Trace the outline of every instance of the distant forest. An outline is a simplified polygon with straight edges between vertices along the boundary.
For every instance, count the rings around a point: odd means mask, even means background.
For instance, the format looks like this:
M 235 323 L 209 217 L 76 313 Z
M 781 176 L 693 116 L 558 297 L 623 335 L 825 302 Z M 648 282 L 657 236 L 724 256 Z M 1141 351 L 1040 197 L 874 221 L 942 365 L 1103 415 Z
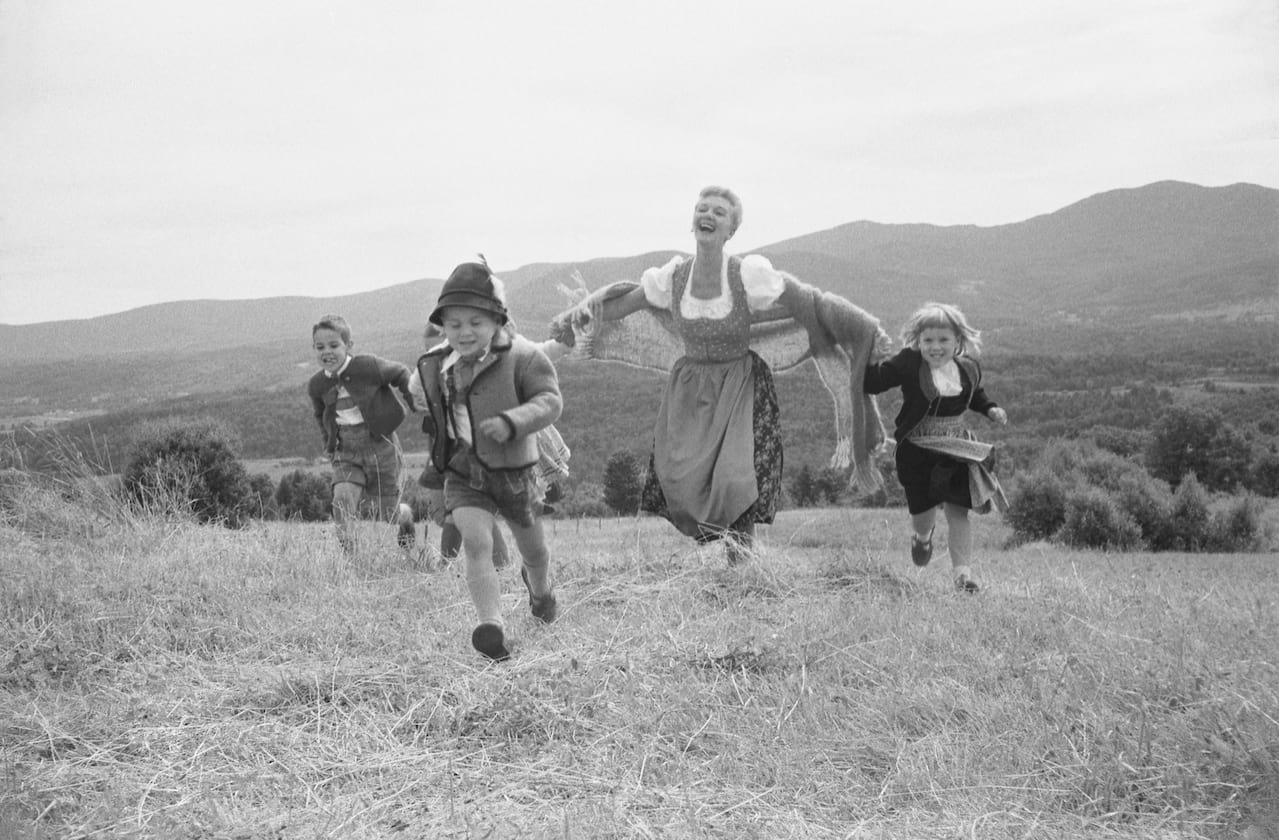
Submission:
M 1279 448 L 1279 358 L 1275 353 L 1276 326 L 1272 323 L 1168 322 L 1119 331 L 1078 324 L 1004 325 L 988 330 L 982 359 L 988 393 L 1009 411 L 1010 425 L 1000 428 L 974 417 L 973 426 L 981 438 L 1003 444 L 1003 469 L 1013 471 L 1030 461 L 1046 439 L 1080 436 L 1100 427 L 1136 437 L 1148 430 L 1172 404 L 1212 405 L 1260 451 Z M 242 459 L 312 459 L 320 454 L 321 440 L 304 391 L 306 371 L 299 371 L 297 387 L 201 394 L 149 403 L 43 429 L 19 429 L 14 436 L 32 469 L 48 457 L 48 440 L 54 436 L 81 449 L 106 473 L 120 470 L 137 429 L 149 420 L 172 417 L 219 418 L 239 436 Z M 664 380 L 659 375 L 615 364 L 566 362 L 559 367 L 566 408 L 558 426 L 573 451 L 572 482 L 601 482 L 608 457 L 625 450 L 646 461 L 651 441 L 651 424 Z M 833 448 L 833 407 L 811 365 L 776 378 L 782 411 L 787 481 L 805 466 L 815 470 L 825 467 Z M 407 453 L 424 448 L 415 417 L 408 419 L 400 432 Z M 879 398 L 888 428 L 899 404 L 895 393 Z

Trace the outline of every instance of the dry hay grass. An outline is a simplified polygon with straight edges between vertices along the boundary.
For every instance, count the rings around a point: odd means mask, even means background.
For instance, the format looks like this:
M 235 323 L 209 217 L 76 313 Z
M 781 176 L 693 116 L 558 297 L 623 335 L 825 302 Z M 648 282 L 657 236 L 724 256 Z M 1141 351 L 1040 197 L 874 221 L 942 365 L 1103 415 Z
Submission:
M 0 667 L 0 748 L 7 783 L 0 791 L 0 832 L 16 838 L 71 837 L 260 838 L 982 837 L 1209 838 L 1246 830 L 1265 838 L 1279 793 L 1279 676 L 1271 654 L 1279 622 L 1279 574 L 1272 557 L 1163 557 L 1003 552 L 996 523 L 980 522 L 988 591 L 973 599 L 951 591 L 943 557 L 919 572 L 903 556 L 904 513 L 889 511 L 794 511 L 765 531 L 753 562 L 730 569 L 719 546 L 695 547 L 658 521 L 558 522 L 549 530 L 562 606 L 558 623 L 545 628 L 530 619 L 515 569 L 502 573 L 514 660 L 489 666 L 468 648 L 472 611 L 456 567 L 425 572 L 371 532 L 363 555 L 347 563 L 324 526 L 266 524 L 239 531 L 139 520 L 117 538 L 28 540 L 1 562 L 6 659 Z

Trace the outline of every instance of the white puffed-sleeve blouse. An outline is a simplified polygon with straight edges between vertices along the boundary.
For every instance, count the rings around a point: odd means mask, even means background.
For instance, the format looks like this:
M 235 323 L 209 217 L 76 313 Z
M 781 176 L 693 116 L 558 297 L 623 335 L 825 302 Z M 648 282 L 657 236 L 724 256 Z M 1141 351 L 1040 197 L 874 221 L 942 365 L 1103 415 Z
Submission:
M 771 264 L 768 259 L 760 255 L 749 255 L 741 257 L 741 277 L 751 311 L 761 311 L 773 306 L 784 289 L 784 278 Z M 732 300 L 728 280 L 729 255 L 725 254 L 722 264 L 720 294 L 711 300 L 691 296 L 691 283 L 686 284 L 680 310 L 685 318 L 723 319 L 732 311 Z M 675 270 L 688 258 L 676 256 L 663 266 L 650 268 L 643 272 L 640 283 L 649 304 L 657 308 L 670 309 L 672 301 L 672 280 Z

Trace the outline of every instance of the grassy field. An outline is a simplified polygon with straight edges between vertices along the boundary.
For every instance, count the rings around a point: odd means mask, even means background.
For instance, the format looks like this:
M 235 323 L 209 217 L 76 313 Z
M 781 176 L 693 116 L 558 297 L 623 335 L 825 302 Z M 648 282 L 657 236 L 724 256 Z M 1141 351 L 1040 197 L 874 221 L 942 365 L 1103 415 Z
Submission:
M 559 521 L 549 528 L 562 613 L 551 627 L 534 624 L 515 568 L 503 575 L 513 661 L 487 665 L 468 646 L 473 614 L 457 569 L 408 563 L 376 532 L 358 559 L 346 561 L 327 527 L 262 522 L 240 532 L 124 515 L 99 501 L 64 509 L 59 498 L 33 490 L 1 507 L 0 838 L 767 838 L 1277 838 L 1279 830 L 1279 556 L 1081 554 L 1042 544 L 1003 551 L 1006 529 L 992 516 L 977 521 L 985 592 L 973 598 L 951 591 L 944 552 L 921 572 L 907 561 L 904 511 L 787 511 L 765 532 L 753 563 L 729 569 L 719 547 L 697 548 L 660 520 Z

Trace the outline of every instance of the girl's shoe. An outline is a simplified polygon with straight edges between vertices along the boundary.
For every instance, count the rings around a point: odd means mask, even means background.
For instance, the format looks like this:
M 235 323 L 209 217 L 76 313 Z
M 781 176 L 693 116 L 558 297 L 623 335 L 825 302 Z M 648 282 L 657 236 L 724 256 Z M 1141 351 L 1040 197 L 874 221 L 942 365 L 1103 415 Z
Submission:
M 510 658 L 510 654 L 505 645 L 504 635 L 502 626 L 488 622 L 484 622 L 475 627 L 472 634 L 472 643 L 474 648 L 484 656 L 496 662 L 504 661 Z
M 920 541 L 916 535 L 912 534 L 911 545 L 911 559 L 915 566 L 924 567 L 930 562 L 933 548 L 932 539 L 935 529 L 935 525 L 930 531 L 926 540 Z
M 980 590 L 980 585 L 967 574 L 960 574 L 955 580 L 955 587 L 957 591 L 972 594 L 977 594 Z

